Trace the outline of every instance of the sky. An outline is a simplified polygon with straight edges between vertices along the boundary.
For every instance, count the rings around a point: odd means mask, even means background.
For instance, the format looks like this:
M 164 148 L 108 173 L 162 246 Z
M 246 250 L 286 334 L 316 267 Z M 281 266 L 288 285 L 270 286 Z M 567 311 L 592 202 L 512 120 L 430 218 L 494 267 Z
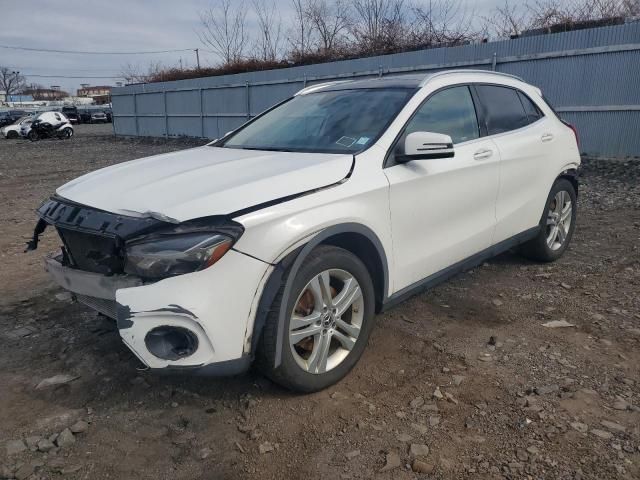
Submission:
M 26 1 L 0 0 L 0 45 L 63 50 L 78 50 L 96 52 L 120 52 L 206 48 L 198 38 L 199 12 L 213 4 L 215 0 L 90 0 L 32 0 Z M 0 66 L 7 66 L 25 75 L 28 83 L 38 83 L 48 87 L 54 85 L 72 93 L 83 83 L 94 85 L 114 85 L 123 78 L 108 78 L 121 76 L 125 64 L 137 65 L 144 73 L 153 61 L 169 66 L 180 65 L 195 66 L 196 59 L 194 51 L 139 55 L 89 55 L 35 52 L 0 48 Z M 468 6 L 479 14 L 486 13 L 497 4 L 502 4 L 503 0 L 468 0 Z M 203 66 L 216 64 L 218 60 L 214 54 L 200 50 L 200 61 Z M 291 15 L 290 0 L 274 0 L 282 16 Z M 255 21 L 248 17 L 248 33 L 256 30 Z

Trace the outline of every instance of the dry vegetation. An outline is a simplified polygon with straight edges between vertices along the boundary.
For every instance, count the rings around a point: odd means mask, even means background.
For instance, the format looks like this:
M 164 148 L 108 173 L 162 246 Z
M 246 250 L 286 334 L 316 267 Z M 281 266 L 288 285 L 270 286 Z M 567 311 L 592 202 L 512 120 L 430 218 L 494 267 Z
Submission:
M 152 63 L 146 70 L 138 65 L 127 65 L 123 70 L 123 77 L 130 83 L 156 82 L 263 70 L 436 47 L 461 45 L 496 38 L 513 38 L 528 33 L 540 34 L 621 23 L 640 14 L 640 0 L 534 0 L 524 3 L 507 0 L 490 12 L 478 11 L 463 2 L 447 0 L 289 0 L 289 7 L 281 8 L 275 0 L 214 0 L 211 6 L 200 13 L 199 37 L 205 50 L 219 58 L 219 64 L 197 68 L 185 68 Z

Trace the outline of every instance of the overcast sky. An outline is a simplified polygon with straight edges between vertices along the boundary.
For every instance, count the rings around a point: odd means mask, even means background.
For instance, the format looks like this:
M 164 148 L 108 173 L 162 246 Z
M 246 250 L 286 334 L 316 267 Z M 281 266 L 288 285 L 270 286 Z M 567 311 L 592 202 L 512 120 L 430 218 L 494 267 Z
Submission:
M 0 0 L 0 45 L 66 50 L 101 51 L 139 51 L 205 48 L 200 42 L 196 33 L 199 28 L 198 12 L 213 4 L 214 0 L 64 0 L 31 0 L 27 1 Z M 0 66 L 8 66 L 25 74 L 29 83 L 39 83 L 46 86 L 58 85 L 71 93 L 82 83 L 114 85 L 118 78 L 109 78 L 121 75 L 123 64 L 140 65 L 144 72 L 152 61 L 171 66 L 179 64 L 180 60 L 187 66 L 195 66 L 195 52 L 187 52 L 145 55 L 79 55 L 22 51 L 0 48 Z M 487 12 L 502 0 L 468 0 L 467 4 L 479 15 Z M 275 0 L 282 15 L 287 16 L 291 13 L 290 0 Z M 201 63 L 205 65 L 218 63 L 213 54 L 201 51 Z M 82 76 L 76 79 L 48 77 L 43 75 Z M 249 18 L 249 30 L 255 30 L 255 23 Z M 101 75 L 108 78 L 89 78 Z

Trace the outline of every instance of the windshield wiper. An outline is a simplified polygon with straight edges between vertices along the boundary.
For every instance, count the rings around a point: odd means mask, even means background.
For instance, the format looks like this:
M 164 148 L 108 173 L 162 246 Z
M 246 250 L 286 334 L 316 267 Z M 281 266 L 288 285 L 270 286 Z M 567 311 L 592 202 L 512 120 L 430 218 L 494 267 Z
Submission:
M 226 148 L 239 148 L 244 150 L 263 151 L 267 151 L 286 152 L 294 152 L 297 150 L 289 149 L 278 148 L 260 147 L 239 147 L 231 146 Z

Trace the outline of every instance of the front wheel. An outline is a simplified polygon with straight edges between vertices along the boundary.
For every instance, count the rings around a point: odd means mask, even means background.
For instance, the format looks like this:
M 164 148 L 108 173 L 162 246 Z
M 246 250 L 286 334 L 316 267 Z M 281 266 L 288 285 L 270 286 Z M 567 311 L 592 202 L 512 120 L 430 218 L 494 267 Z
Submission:
M 276 298 L 267 319 L 258 353 L 258 364 L 265 374 L 277 383 L 296 391 L 311 392 L 323 389 L 335 383 L 345 376 L 358 361 L 364 350 L 374 323 L 374 312 L 375 304 L 373 283 L 366 267 L 358 257 L 343 249 L 331 246 L 320 246 L 311 252 L 293 278 L 284 283 L 291 283 L 287 304 L 283 304 L 284 284 Z M 277 342 L 282 342 L 281 364 L 274 369 Z M 285 316 L 284 326 L 278 328 L 279 314 L 284 309 Z
M 63 139 L 70 139 L 73 135 L 73 129 L 69 127 L 64 128 L 61 135 Z
M 29 140 L 33 142 L 38 140 L 39 139 L 39 135 L 38 134 L 34 129 L 30 130 L 27 136 Z
M 9 131 L 6 136 L 7 139 L 15 139 L 19 137 L 19 134 L 15 131 Z
M 574 186 L 567 179 L 561 178 L 555 182 L 548 197 L 546 206 L 540 222 L 540 230 L 537 236 L 528 242 L 522 245 L 521 250 L 524 256 L 538 261 L 549 262 L 554 261 L 560 257 L 568 247 L 575 229 L 577 208 L 577 198 Z

